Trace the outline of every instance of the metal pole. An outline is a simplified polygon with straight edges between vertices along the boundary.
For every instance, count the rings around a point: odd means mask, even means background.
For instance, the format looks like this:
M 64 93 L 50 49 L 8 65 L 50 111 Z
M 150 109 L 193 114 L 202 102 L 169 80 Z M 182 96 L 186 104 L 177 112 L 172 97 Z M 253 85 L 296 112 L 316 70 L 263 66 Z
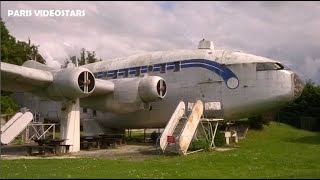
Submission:
M 55 139 L 55 125 L 54 123 L 53 130 L 53 139 Z

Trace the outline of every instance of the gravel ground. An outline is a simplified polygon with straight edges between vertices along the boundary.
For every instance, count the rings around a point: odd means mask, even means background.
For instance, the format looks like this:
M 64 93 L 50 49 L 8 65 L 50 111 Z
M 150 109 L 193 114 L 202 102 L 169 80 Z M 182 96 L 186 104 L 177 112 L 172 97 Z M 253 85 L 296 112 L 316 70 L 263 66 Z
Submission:
M 42 158 L 50 159 L 77 158 L 90 157 L 97 158 L 114 159 L 118 159 L 139 160 L 137 161 L 148 159 L 146 158 L 158 157 L 159 153 L 158 152 L 153 144 L 145 143 L 137 143 L 135 144 L 131 144 L 119 146 L 115 148 L 106 149 L 88 150 L 81 150 L 80 152 L 70 153 L 62 155 L 57 155 L 35 156 L 28 156 L 26 147 L 23 145 L 17 145 L 1 146 L 1 159 L 44 159 Z
M 162 156 L 153 144 L 149 143 L 133 143 L 125 145 L 119 146 L 115 148 L 106 149 L 88 150 L 82 150 L 79 152 L 71 153 L 60 155 L 56 155 L 34 156 L 27 156 L 27 150 L 25 145 L 17 145 L 1 146 L 1 160 L 8 159 L 55 159 L 78 158 L 92 158 L 113 159 L 111 160 L 121 159 L 137 161 L 143 161 L 143 160 Z M 215 149 L 215 151 L 222 151 L 231 150 L 235 148 L 229 147 L 230 148 L 224 147 L 224 148 L 220 147 Z

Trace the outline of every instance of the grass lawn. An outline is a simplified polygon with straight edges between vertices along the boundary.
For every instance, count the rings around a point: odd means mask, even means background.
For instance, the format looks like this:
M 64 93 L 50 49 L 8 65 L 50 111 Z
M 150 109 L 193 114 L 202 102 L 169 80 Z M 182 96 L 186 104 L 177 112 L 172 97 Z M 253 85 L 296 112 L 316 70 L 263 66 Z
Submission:
M 216 151 L 194 153 L 186 156 L 163 156 L 143 161 L 115 160 L 86 158 L 82 159 L 45 159 L 23 160 L 1 160 L 0 178 L 5 178 L 320 178 L 320 134 L 296 129 L 284 124 L 273 122 L 262 131 L 257 131 L 249 130 L 247 137 L 239 142 L 240 147 L 234 150 L 222 152 L 214 152 Z

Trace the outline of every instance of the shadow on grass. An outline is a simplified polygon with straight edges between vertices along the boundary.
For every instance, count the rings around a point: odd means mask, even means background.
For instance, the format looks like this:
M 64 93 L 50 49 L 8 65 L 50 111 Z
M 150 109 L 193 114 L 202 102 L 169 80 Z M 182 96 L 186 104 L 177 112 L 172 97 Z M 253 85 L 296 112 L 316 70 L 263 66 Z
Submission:
M 315 145 L 319 144 L 320 146 L 320 133 L 318 133 L 318 134 L 310 136 L 307 136 L 299 138 L 289 138 L 285 140 L 288 142 L 296 143 L 309 144 L 317 144 Z
M 147 156 L 160 156 L 158 157 L 164 156 L 168 157 L 173 156 L 177 156 L 177 154 L 176 153 L 172 153 L 168 152 L 164 153 L 158 148 L 157 149 L 155 145 L 153 146 L 151 146 L 153 147 L 149 149 L 139 150 L 139 154 Z

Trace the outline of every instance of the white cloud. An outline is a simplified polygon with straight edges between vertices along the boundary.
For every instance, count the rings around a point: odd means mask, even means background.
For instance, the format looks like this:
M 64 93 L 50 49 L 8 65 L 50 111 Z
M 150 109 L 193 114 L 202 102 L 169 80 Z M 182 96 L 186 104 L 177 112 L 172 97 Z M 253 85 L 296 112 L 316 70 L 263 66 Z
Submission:
M 319 61 L 320 57 L 319 49 L 320 45 L 320 21 L 320 3 L 316 2 L 145 2 L 68 2 L 2 2 L 1 15 L 12 35 L 21 40 L 27 40 L 29 36 L 33 42 L 40 45 L 40 53 L 47 57 L 48 65 L 62 63 L 69 55 L 78 54 L 82 47 L 96 52 L 97 56 L 106 59 L 148 51 L 178 49 L 192 49 L 197 47 L 198 41 L 204 38 L 213 40 L 216 48 L 222 49 L 241 50 L 246 52 L 277 59 L 286 63 L 295 70 L 302 73 L 304 77 L 320 83 Z M 7 9 L 85 9 L 86 17 L 7 17 Z

